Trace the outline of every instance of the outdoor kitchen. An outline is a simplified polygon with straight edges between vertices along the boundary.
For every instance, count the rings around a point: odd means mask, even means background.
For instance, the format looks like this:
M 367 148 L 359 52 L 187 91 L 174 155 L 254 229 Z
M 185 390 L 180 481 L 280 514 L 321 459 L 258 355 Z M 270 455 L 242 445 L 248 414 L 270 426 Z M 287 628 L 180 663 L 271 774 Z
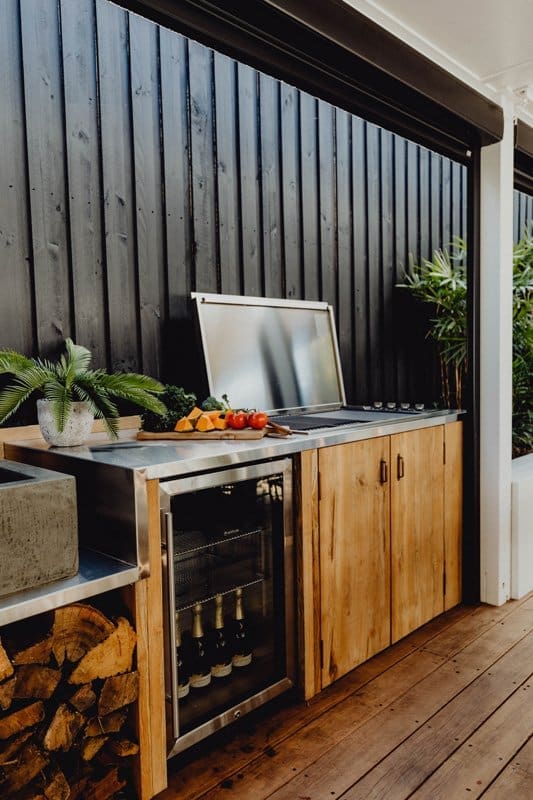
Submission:
M 348 1 L 330 0 L 330 16 L 299 0 L 238 3 L 144 0 L 6 0 L 1 12 L 0 59 L 3 75 L 0 254 L 4 280 L 0 319 L 0 798 L 7 800 L 287 800 L 327 797 L 393 799 L 476 796 L 528 798 L 530 717 L 522 711 L 531 679 L 533 588 L 531 524 L 533 251 L 533 131 L 521 118 L 509 135 L 510 110 L 394 36 Z M 508 184 L 506 213 L 484 195 Z M 499 175 L 514 154 L 514 188 Z M 486 278 L 494 252 L 507 264 Z M 391 53 L 386 70 L 376 54 Z

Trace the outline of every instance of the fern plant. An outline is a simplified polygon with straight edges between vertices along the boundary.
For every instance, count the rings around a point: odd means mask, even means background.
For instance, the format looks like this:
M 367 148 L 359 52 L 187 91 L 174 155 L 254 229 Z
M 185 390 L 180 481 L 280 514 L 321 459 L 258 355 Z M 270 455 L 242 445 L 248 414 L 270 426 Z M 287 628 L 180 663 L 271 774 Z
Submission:
M 166 407 L 155 395 L 160 394 L 164 388 L 160 383 L 151 377 L 134 373 L 119 373 L 109 374 L 103 369 L 90 369 L 91 351 L 67 338 L 65 342 L 66 350 L 55 363 L 42 358 L 28 358 L 12 350 L 0 350 L 0 374 L 11 374 L 14 380 L 0 392 L 0 424 L 9 419 L 34 392 L 40 392 L 43 397 L 50 402 L 55 422 L 59 432 L 63 432 L 73 402 L 84 401 L 95 417 L 101 419 L 109 435 L 113 438 L 117 437 L 119 411 L 114 399 L 127 401 L 157 414 L 166 414 Z

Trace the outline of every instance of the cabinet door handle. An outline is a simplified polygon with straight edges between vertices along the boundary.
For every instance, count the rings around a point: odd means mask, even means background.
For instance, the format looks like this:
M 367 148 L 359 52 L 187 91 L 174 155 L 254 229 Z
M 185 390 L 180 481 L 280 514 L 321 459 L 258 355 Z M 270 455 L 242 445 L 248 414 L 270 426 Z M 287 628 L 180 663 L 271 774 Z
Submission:
M 384 484 L 388 482 L 388 465 L 386 460 L 385 459 L 381 459 L 380 464 L 380 480 L 381 484 Z
M 397 476 L 398 480 L 402 479 L 403 478 L 405 474 L 404 467 L 404 461 L 403 457 L 399 454 L 398 453 L 397 460 Z

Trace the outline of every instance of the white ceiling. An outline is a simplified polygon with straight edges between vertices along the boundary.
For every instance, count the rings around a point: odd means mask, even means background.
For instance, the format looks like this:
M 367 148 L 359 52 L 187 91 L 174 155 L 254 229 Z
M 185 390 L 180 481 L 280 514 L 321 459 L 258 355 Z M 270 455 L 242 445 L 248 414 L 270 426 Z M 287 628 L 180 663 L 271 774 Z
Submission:
M 344 0 L 350 5 L 479 91 L 497 101 L 503 92 L 512 97 L 516 115 L 533 125 L 533 0 Z

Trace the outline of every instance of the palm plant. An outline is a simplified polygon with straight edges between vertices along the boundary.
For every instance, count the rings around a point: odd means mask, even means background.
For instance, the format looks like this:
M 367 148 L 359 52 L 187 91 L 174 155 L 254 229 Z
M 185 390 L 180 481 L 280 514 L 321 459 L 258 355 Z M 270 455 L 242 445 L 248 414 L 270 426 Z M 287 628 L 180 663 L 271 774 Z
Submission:
M 420 265 L 410 262 L 410 273 L 405 275 L 405 285 L 419 300 L 433 305 L 435 312 L 428 335 L 435 340 L 439 351 L 442 382 L 442 398 L 445 406 L 450 408 L 454 399 L 457 406 L 461 407 L 461 390 L 467 367 L 467 323 L 465 243 L 456 236 L 451 246 L 451 252 L 445 249 L 435 250 L 431 261 L 424 259 Z M 533 450 L 533 236 L 526 231 L 513 250 L 513 455 L 519 455 Z
M 166 407 L 155 395 L 161 393 L 164 387 L 152 377 L 134 373 L 121 373 L 109 374 L 103 369 L 90 369 L 91 351 L 67 338 L 65 342 L 66 350 L 56 363 L 40 358 L 28 358 L 12 350 L 0 350 L 0 374 L 12 374 L 15 380 L 0 392 L 0 424 L 11 417 L 34 392 L 40 392 L 50 403 L 56 425 L 59 432 L 63 431 L 73 403 L 77 401 L 84 402 L 96 418 L 102 419 L 105 428 L 112 439 L 117 437 L 119 411 L 113 398 L 126 401 L 158 414 L 166 414 Z
M 464 241 L 456 236 L 449 249 L 435 249 L 431 261 L 424 258 L 419 266 L 410 257 L 410 272 L 405 274 L 405 284 L 400 285 L 408 288 L 415 297 L 424 302 L 432 304 L 436 315 L 429 321 L 431 325 L 428 334 L 436 343 L 439 355 L 441 376 L 442 400 L 445 407 L 462 407 L 462 389 L 467 368 L 467 291 L 465 257 L 466 249 Z
M 533 450 L 533 237 L 526 234 L 515 246 L 513 254 L 513 451 L 516 456 Z

